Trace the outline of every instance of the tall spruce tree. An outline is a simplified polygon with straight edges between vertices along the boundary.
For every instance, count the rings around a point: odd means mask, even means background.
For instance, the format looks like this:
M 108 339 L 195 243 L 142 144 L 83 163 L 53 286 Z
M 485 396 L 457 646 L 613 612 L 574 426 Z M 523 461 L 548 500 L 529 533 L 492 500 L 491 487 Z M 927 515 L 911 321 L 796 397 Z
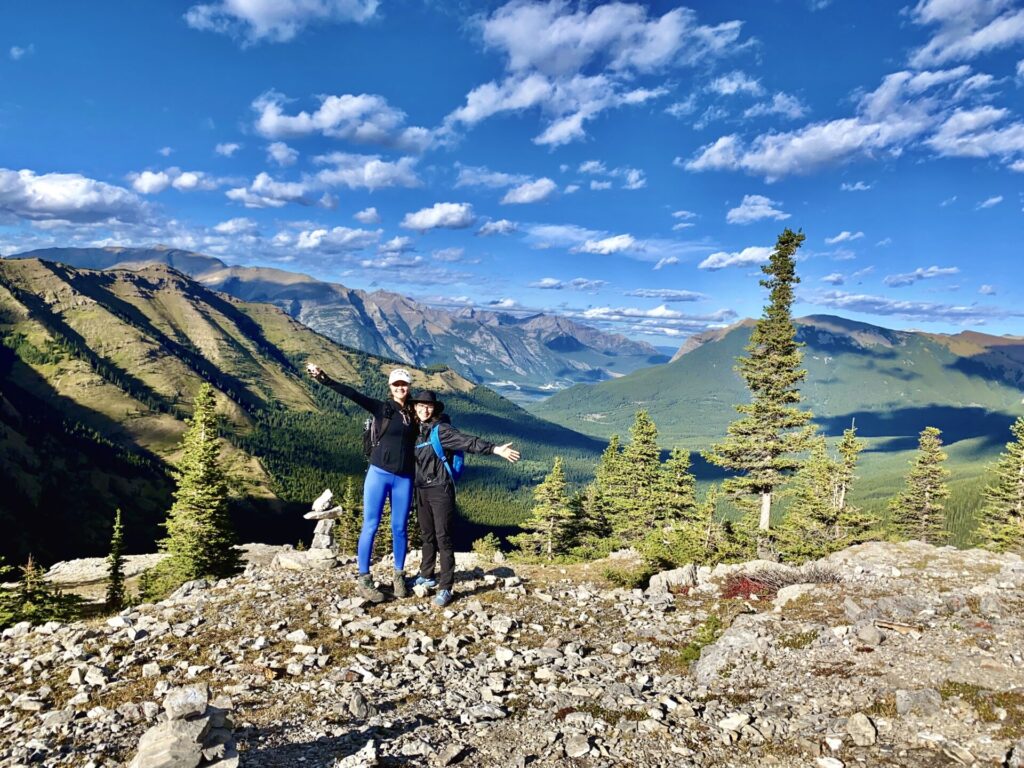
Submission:
M 777 546 L 784 559 L 797 562 L 823 556 L 832 550 L 837 534 L 837 490 L 840 465 L 829 454 L 824 436 L 818 435 L 812 439 L 809 455 L 793 478 L 791 487 L 786 490 L 791 499 L 782 522 L 775 531 Z
M 116 510 L 109 552 L 107 559 L 108 570 L 107 581 L 106 603 L 108 610 L 119 611 L 125 606 L 124 549 L 124 533 L 121 509 Z
M 984 492 L 984 499 L 980 514 L 981 520 L 977 535 L 978 542 L 981 546 L 1000 551 L 1024 549 L 1024 417 L 1018 417 L 1010 429 L 1014 439 L 1008 443 L 991 471 L 994 476 Z
M 727 438 L 703 454 L 709 462 L 738 474 L 727 479 L 723 487 L 729 494 L 753 496 L 759 501 L 759 528 L 765 532 L 770 526 L 773 492 L 801 465 L 797 455 L 804 450 L 812 433 L 808 425 L 813 414 L 796 407 L 802 400 L 798 386 L 807 374 L 801 367 L 802 355 L 790 313 L 794 297 L 793 286 L 799 283 L 795 267 L 795 255 L 805 238 L 804 233 L 795 233 L 787 228 L 779 236 L 769 262 L 761 270 L 770 277 L 759 282 L 769 290 L 769 303 L 754 328 L 746 349 L 747 356 L 739 358 L 737 370 L 745 380 L 752 402 L 735 406 L 741 417 L 729 425 Z
M 880 517 L 876 514 L 868 514 L 849 501 L 849 493 L 856 478 L 856 469 L 860 454 L 864 450 L 865 442 L 857 438 L 854 424 L 844 432 L 838 447 L 839 459 L 835 496 L 837 511 L 837 549 L 860 543 L 877 534 L 877 530 L 880 526 Z
M 631 545 L 640 541 L 664 516 L 664 487 L 661 470 L 660 453 L 657 443 L 657 428 L 646 410 L 641 410 L 636 413 L 634 422 L 630 429 L 630 441 L 625 447 L 616 463 L 618 496 L 612 506 L 612 527 L 614 535 L 625 545 Z
M 905 488 L 890 503 L 890 520 L 894 532 L 902 538 L 914 539 L 933 544 L 944 544 L 948 537 L 944 504 L 949 492 L 946 481 L 950 473 L 942 464 L 948 456 L 942 449 L 941 431 L 933 427 L 927 427 L 920 433 L 918 454 L 911 463 L 911 469 L 907 476 Z
M 670 525 L 693 517 L 697 508 L 696 480 L 692 472 L 690 454 L 688 450 L 675 447 L 662 467 L 662 503 L 664 510 L 662 521 Z
M 175 499 L 164 526 L 169 535 L 158 543 L 160 550 L 169 556 L 155 567 L 144 582 L 147 597 L 158 598 L 168 593 L 184 582 L 204 577 L 221 578 L 237 572 L 241 564 L 241 554 L 237 548 L 228 510 L 228 483 L 222 466 L 213 387 L 204 381 L 195 397 L 193 415 L 183 439 L 183 453 L 177 465 Z
M 572 510 L 570 509 L 562 458 L 556 457 L 552 470 L 534 490 L 535 503 L 528 518 L 519 525 L 525 531 L 510 538 L 509 542 L 524 555 L 539 557 L 548 560 L 567 554 L 572 540 Z

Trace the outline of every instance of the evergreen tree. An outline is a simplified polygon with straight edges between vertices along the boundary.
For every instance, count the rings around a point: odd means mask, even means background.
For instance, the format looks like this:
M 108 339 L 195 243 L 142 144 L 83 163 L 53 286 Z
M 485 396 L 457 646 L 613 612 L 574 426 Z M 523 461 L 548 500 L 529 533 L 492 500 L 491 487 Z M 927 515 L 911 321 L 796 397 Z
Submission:
M 804 450 L 811 434 L 808 424 L 813 414 L 795 407 L 802 400 L 798 386 L 806 376 L 806 371 L 800 367 L 802 357 L 791 315 L 793 288 L 799 281 L 795 268 L 795 254 L 805 239 L 803 233 L 795 233 L 787 228 L 779 237 L 769 262 L 761 270 L 770 277 L 759 282 L 770 291 L 770 299 L 761 318 L 757 321 L 745 350 L 748 356 L 738 358 L 738 369 L 751 395 L 751 402 L 735 406 L 741 417 L 729 425 L 727 438 L 703 454 L 709 462 L 737 473 L 726 481 L 724 488 L 729 494 L 754 496 L 759 502 L 758 528 L 769 530 L 773 493 L 801 464 L 795 455 Z
M 836 486 L 837 524 L 836 538 L 838 542 L 836 549 L 867 541 L 873 534 L 872 529 L 877 530 L 880 524 L 879 516 L 866 513 L 849 502 L 849 492 L 856 477 L 856 465 L 866 443 L 856 437 L 856 427 L 852 426 L 843 432 L 843 437 L 838 446 L 838 451 L 840 456 Z
M 552 470 L 534 490 L 535 503 L 528 518 L 519 525 L 525 531 L 510 538 L 510 543 L 526 556 L 538 556 L 548 560 L 568 553 L 572 534 L 571 521 L 572 511 L 570 510 L 562 458 L 556 457 Z
M 920 434 L 918 456 L 911 462 L 912 466 L 907 478 L 905 489 L 894 498 L 889 505 L 893 530 L 902 538 L 919 540 L 927 543 L 938 544 L 944 543 L 948 537 L 945 522 L 944 502 L 950 493 L 946 484 L 949 472 L 942 464 L 948 456 L 942 450 L 941 431 L 933 427 L 926 427 Z
M 670 525 L 693 517 L 697 509 L 696 480 L 691 469 L 691 461 L 689 451 L 676 447 L 671 453 L 668 460 L 662 467 L 662 506 L 664 510 L 662 521 Z
M 829 454 L 824 436 L 817 435 L 812 440 L 810 453 L 794 477 L 788 493 L 792 498 L 785 515 L 775 534 L 777 546 L 784 559 L 798 562 L 823 556 L 832 550 L 837 537 L 837 526 L 838 514 L 837 506 L 840 466 Z
M 1008 443 L 994 466 L 992 480 L 984 492 L 984 499 L 980 515 L 981 519 L 978 534 L 981 545 L 998 551 L 1018 550 L 1024 547 L 1024 417 L 1018 417 L 1011 428 L 1011 433 L 1015 439 Z
M 45 572 L 30 555 L 25 566 L 21 566 L 21 576 L 14 590 L 0 590 L 0 629 L 24 621 L 37 624 L 53 621 L 66 622 L 75 619 L 79 612 L 82 601 L 77 595 L 64 594 L 47 583 L 44 578 Z
M 596 467 L 594 484 L 596 488 L 598 497 L 603 501 L 605 517 L 610 521 L 621 513 L 620 508 L 628 503 L 628 493 L 624 484 L 622 451 L 619 436 L 613 434 Z
M 353 477 L 347 476 L 345 483 L 345 488 L 342 500 L 343 514 L 337 523 L 337 531 L 336 540 L 338 544 L 339 554 L 351 556 L 357 553 L 359 536 L 361 531 L 362 519 L 362 507 L 361 500 L 356 491 Z
M 704 499 L 695 505 L 690 516 L 677 527 L 671 530 L 665 538 L 651 537 L 646 541 L 642 551 L 646 560 L 654 567 L 660 569 L 676 567 L 686 564 L 710 565 L 740 559 L 747 559 L 752 553 L 751 542 L 738 536 L 736 529 L 731 522 L 721 520 L 717 513 L 719 491 L 717 486 L 711 486 Z
M 574 494 L 569 502 L 570 514 L 569 528 L 572 554 L 579 559 L 588 560 L 604 557 L 616 548 L 618 541 L 613 537 L 609 517 L 609 508 L 597 483 L 593 482 L 582 491 Z
M 626 445 L 620 457 L 615 459 L 614 468 L 616 475 L 614 486 L 621 494 L 612 506 L 612 527 L 614 535 L 627 546 L 638 542 L 665 517 L 662 471 L 660 461 L 660 451 L 657 445 L 657 428 L 646 410 L 639 410 L 630 431 L 630 443 Z
M 117 509 L 116 511 L 109 552 L 107 559 L 108 567 L 106 602 L 108 610 L 119 611 L 125 604 L 124 553 L 124 535 L 121 510 Z
M 169 535 L 158 543 L 160 550 L 169 556 L 156 566 L 145 582 L 146 593 L 149 598 L 161 598 L 185 582 L 203 577 L 219 578 L 238 572 L 241 562 L 240 552 L 234 545 L 234 536 L 228 512 L 228 484 L 221 464 L 214 391 L 211 385 L 204 382 L 196 395 L 192 419 L 183 439 L 183 452 L 177 466 L 175 500 L 164 525 Z

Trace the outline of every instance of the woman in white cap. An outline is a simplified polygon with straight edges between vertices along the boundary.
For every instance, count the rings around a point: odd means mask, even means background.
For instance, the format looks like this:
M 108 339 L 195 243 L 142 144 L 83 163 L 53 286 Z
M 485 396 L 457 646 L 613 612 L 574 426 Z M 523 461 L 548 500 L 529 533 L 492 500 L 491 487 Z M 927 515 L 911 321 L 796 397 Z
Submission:
M 369 466 L 364 483 L 363 504 L 363 527 L 359 538 L 357 554 L 359 574 L 357 590 L 361 596 L 373 602 L 381 602 L 385 595 L 376 588 L 370 574 L 370 563 L 374 539 L 381 520 L 386 498 L 391 500 L 391 521 L 394 562 L 393 586 L 395 597 L 406 597 L 408 593 L 404 571 L 407 543 L 407 523 L 412 500 L 417 426 L 408 396 L 412 377 L 407 370 L 400 368 L 391 371 L 388 381 L 391 398 L 384 401 L 367 396 L 347 385 L 332 379 L 316 365 L 310 363 L 306 369 L 312 378 L 351 400 L 371 414 Z

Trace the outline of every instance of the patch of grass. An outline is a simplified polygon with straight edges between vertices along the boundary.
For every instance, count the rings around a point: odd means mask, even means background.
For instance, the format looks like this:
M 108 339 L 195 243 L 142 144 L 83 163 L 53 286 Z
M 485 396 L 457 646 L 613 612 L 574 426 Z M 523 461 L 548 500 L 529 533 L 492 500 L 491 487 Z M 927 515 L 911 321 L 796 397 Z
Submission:
M 956 697 L 969 704 L 974 708 L 982 721 L 989 723 L 1000 722 L 1000 709 L 1006 713 L 998 734 L 1002 738 L 1017 738 L 1024 735 L 1024 690 L 1004 691 L 995 691 L 972 684 L 947 680 L 939 687 L 939 692 L 943 699 Z
M 782 636 L 777 643 L 780 647 L 795 650 L 803 649 L 809 647 L 818 636 L 819 632 L 812 630 L 806 632 L 790 634 Z
M 631 568 L 621 568 L 607 567 L 602 572 L 602 577 L 608 582 L 614 586 L 627 589 L 645 588 L 656 571 L 650 565 L 642 564 Z
M 896 707 L 895 693 L 889 693 L 863 710 L 865 714 L 874 717 L 882 717 L 891 719 L 896 717 L 898 713 Z
M 691 664 L 700 658 L 701 652 L 704 647 L 715 642 L 725 630 L 727 625 L 718 614 L 711 614 L 697 629 L 691 640 L 678 651 L 669 651 L 662 654 L 661 659 L 663 667 L 684 674 L 688 672 Z

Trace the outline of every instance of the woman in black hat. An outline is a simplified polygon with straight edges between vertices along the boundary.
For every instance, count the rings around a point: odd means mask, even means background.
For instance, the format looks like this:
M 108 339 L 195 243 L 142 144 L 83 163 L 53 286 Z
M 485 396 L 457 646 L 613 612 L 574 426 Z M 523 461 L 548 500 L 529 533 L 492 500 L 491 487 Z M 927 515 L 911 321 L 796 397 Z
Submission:
M 419 441 L 416 447 L 415 498 L 423 542 L 420 574 L 413 585 L 440 588 L 433 602 L 441 608 L 451 603 L 455 563 L 451 529 L 455 506 L 455 485 L 453 476 L 452 453 L 458 451 L 479 454 L 492 454 L 500 456 L 513 464 L 520 459 L 520 453 L 512 448 L 510 443 L 497 445 L 481 438 L 463 433 L 453 427 L 444 412 L 444 405 L 433 390 L 423 390 L 414 394 L 412 400 L 419 423 Z M 444 457 L 439 456 L 430 437 L 435 427 Z M 437 556 L 440 560 L 440 571 L 435 581 L 434 575 Z

